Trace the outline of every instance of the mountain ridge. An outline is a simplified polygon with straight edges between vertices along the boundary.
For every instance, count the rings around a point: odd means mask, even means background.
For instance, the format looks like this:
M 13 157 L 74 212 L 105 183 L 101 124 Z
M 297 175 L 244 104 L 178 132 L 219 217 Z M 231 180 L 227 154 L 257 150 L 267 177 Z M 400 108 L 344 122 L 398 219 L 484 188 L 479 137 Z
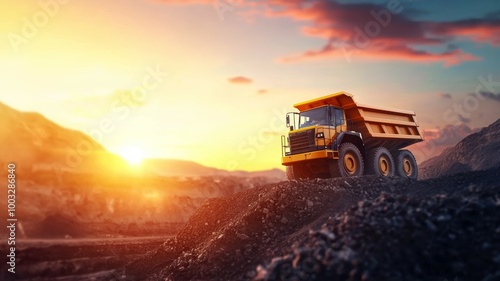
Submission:
M 99 171 L 108 172 L 122 167 L 126 164 L 123 159 L 106 151 L 104 147 L 87 135 L 80 131 L 66 128 L 50 120 L 38 112 L 23 112 L 10 107 L 3 103 L 0 103 L 0 137 L 0 164 L 4 165 L 11 162 L 23 168 L 18 172 L 27 173 L 38 171 L 59 169 L 64 171 L 93 172 Z
M 420 179 L 436 178 L 437 177 L 451 175 L 463 172 L 482 170 L 493 168 L 500 165 L 500 118 L 488 126 L 483 128 L 479 131 L 468 136 L 463 139 L 455 146 L 447 148 L 439 155 L 422 162 L 419 167 Z
M 69 172 L 106 174 L 129 170 L 129 166 L 123 158 L 106 150 L 102 145 L 83 132 L 61 126 L 38 112 L 24 112 L 13 108 L 0 101 L 0 164 L 5 165 L 14 161 L 18 166 L 23 167 L 22 172 L 26 173 L 60 169 L 57 173 Z M 160 176 L 180 176 L 189 177 L 212 176 L 266 177 L 282 180 L 286 179 L 284 171 L 276 168 L 262 171 L 231 171 L 205 166 L 194 161 L 187 160 L 154 158 L 156 159 L 144 159 L 143 170 L 149 173 L 153 172 Z
M 150 159 L 144 159 L 142 165 L 149 171 L 155 172 L 157 174 L 165 176 L 196 176 L 200 177 L 207 176 L 227 176 L 250 177 L 267 177 L 285 180 L 286 178 L 284 172 L 277 168 L 263 170 L 253 171 L 238 170 L 230 171 L 204 165 L 194 161 L 180 159 L 158 158 L 152 158 Z

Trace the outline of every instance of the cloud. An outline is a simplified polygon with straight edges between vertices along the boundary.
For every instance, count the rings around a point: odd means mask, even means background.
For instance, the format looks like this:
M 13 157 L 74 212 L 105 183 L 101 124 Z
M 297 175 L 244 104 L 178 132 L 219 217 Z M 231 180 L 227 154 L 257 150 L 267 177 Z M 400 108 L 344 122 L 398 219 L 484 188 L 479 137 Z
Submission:
M 230 78 L 227 80 L 231 83 L 238 84 L 250 84 L 254 81 L 252 79 L 242 76 L 237 76 L 235 77 Z
M 495 93 L 497 94 L 490 92 L 486 92 L 482 91 L 484 92 L 480 92 L 481 96 L 482 96 L 489 99 L 499 102 L 500 102 L 500 93 Z
M 463 116 L 460 114 L 457 115 L 457 116 L 460 122 L 465 123 L 470 123 L 471 121 L 471 119 L 469 118 L 467 118 Z
M 494 18 L 487 16 L 483 19 L 471 19 L 456 21 L 448 23 L 433 23 L 431 28 L 434 33 L 441 36 L 447 36 L 453 38 L 464 38 L 477 43 L 488 43 L 496 47 L 500 47 L 500 18 Z
M 478 131 L 478 129 L 471 129 L 468 125 L 464 124 L 460 124 L 458 125 L 447 125 L 444 127 L 435 129 L 431 129 L 423 130 L 422 133 L 426 141 L 432 141 L 437 144 L 444 145 L 448 146 L 457 144 L 461 140 L 465 137 L 469 135 Z
M 258 89 L 258 94 L 264 94 L 268 93 L 268 90 L 266 89 L 260 89 L 259 91 Z
M 486 15 L 485 17 L 489 19 L 499 19 L 500 17 L 500 10 L 492 12 L 491 12 Z
M 178 5 L 185 4 L 212 4 L 217 2 L 218 1 L 220 2 L 221 0 L 153 0 L 151 1 L 156 2 L 168 4 L 180 4 Z
M 303 36 L 319 38 L 324 40 L 323 46 L 284 56 L 278 60 L 284 62 L 294 62 L 313 59 L 336 58 L 346 58 L 349 62 L 353 57 L 374 60 L 399 60 L 423 63 L 441 63 L 445 66 L 455 65 L 468 61 L 477 61 L 482 59 L 474 54 L 465 52 L 456 46 L 456 41 L 468 41 L 496 46 L 500 46 L 500 19 L 498 11 L 489 14 L 482 18 L 457 20 L 448 22 L 443 22 L 415 19 L 415 16 L 424 12 L 405 7 L 406 2 L 392 1 L 383 4 L 342 2 L 338 0 L 269 0 L 267 1 L 238 1 L 240 7 L 248 9 L 265 17 L 272 18 L 288 18 L 300 24 Z M 210 4 L 215 1 L 200 1 L 190 1 L 186 3 L 203 3 Z M 165 3 L 181 2 L 172 0 L 164 0 Z
M 497 46 L 500 42 L 500 19 L 463 20 L 444 23 L 440 22 L 422 21 L 412 19 L 413 11 L 405 8 L 403 3 L 399 7 L 400 13 L 391 12 L 386 6 L 367 3 L 340 3 L 336 1 L 309 1 L 305 0 L 293 1 L 293 4 L 280 0 L 274 2 L 286 8 L 278 12 L 270 13 L 270 16 L 288 17 L 298 21 L 303 21 L 307 23 L 301 30 L 305 36 L 323 38 L 326 42 L 322 47 L 315 50 L 308 50 L 298 54 L 284 57 L 281 61 L 290 62 L 316 58 L 335 57 L 344 57 L 348 59 L 353 56 L 368 59 L 403 60 L 426 63 L 435 62 L 440 62 L 447 66 L 455 65 L 465 61 L 481 60 L 477 56 L 464 52 L 451 43 L 458 39 L 466 39 L 480 43 L 487 43 Z M 429 48 L 441 48 L 441 52 L 430 51 Z
M 479 128 L 471 128 L 467 125 L 462 123 L 458 125 L 447 125 L 441 128 L 431 129 L 425 129 L 421 131 L 424 137 L 424 142 L 417 143 L 411 147 L 412 152 L 414 153 L 419 163 L 420 162 L 430 158 L 438 155 L 446 148 L 454 146 L 463 139 L 468 136 L 479 131 Z
M 452 99 L 452 95 L 448 93 L 440 93 L 438 94 L 441 98 L 446 99 Z

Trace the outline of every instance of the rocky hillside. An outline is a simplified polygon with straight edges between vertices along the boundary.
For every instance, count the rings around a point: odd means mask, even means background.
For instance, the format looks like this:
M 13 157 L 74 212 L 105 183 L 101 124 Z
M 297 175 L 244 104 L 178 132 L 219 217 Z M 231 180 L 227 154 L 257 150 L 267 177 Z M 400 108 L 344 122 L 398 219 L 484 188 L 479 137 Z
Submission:
M 399 178 L 380 178 L 373 176 L 355 178 L 321 179 L 281 182 L 244 191 L 228 197 L 213 199 L 199 209 L 175 237 L 166 241 L 162 246 L 127 266 L 125 275 L 132 280 L 403 280 L 497 280 L 500 276 L 500 217 L 500 184 L 500 167 L 486 171 L 473 172 L 426 181 L 415 181 Z
M 454 147 L 449 148 L 444 151 L 440 155 L 425 161 L 419 165 L 419 177 L 422 179 L 434 178 L 447 175 L 470 171 L 483 170 L 498 166 L 500 165 L 500 119 L 478 132 L 468 136 L 461 141 Z
M 67 172 L 87 172 L 108 174 L 123 169 L 125 163 L 123 159 L 106 151 L 100 144 L 81 132 L 64 128 L 49 120 L 39 113 L 29 112 L 22 112 L 11 108 L 4 104 L 0 103 L 0 164 L 3 168 L 8 163 L 14 162 L 18 167 L 18 173 L 26 174 L 38 171 L 44 172 L 48 171 L 54 177 Z

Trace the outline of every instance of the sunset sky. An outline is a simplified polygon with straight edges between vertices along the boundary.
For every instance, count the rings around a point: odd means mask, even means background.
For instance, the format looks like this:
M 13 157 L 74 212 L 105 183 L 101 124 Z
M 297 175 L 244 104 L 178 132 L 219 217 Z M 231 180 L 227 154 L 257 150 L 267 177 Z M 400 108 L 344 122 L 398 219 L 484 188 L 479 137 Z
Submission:
M 205 165 L 226 169 L 259 170 L 280 167 L 280 135 L 286 133 L 284 118 L 294 103 L 340 91 L 351 92 L 360 103 L 414 110 L 428 142 L 434 139 L 438 147 L 450 145 L 476 129 L 488 125 L 500 117 L 500 4 L 497 0 L 467 1 L 353 1 L 275 0 L 271 1 L 173 0 L 85 0 L 41 0 L 37 1 L 2 1 L 0 5 L 0 80 L 0 101 L 18 110 L 39 112 L 60 125 L 90 134 L 112 152 L 121 153 L 125 149 L 141 149 L 148 158 L 172 158 L 192 160 Z M 434 148 L 422 146 L 414 151 L 420 160 L 434 153 Z

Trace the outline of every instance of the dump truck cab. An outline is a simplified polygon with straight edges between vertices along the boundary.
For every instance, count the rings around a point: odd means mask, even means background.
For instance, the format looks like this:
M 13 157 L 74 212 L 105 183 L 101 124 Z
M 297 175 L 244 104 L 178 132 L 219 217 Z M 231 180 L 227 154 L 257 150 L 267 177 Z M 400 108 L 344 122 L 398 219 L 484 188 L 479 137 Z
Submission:
M 400 148 L 422 140 L 418 125 L 414 119 L 414 113 L 410 111 L 392 109 L 356 104 L 353 99 L 353 95 L 345 92 L 339 92 L 334 94 L 295 104 L 299 112 L 291 112 L 286 115 L 286 123 L 290 130 L 287 136 L 282 136 L 282 164 L 287 167 L 288 179 L 319 177 L 358 176 L 368 173 L 386 176 L 393 175 L 397 172 L 411 178 L 416 178 L 417 172 L 416 162 L 409 151 L 400 152 Z M 404 167 L 397 167 L 394 161 L 399 161 L 401 152 L 403 160 Z
M 339 133 L 347 130 L 346 122 L 344 112 L 341 108 L 329 105 L 311 109 L 298 113 L 287 113 L 287 126 L 291 129 L 288 137 L 293 139 L 290 147 L 287 147 L 288 150 L 285 154 L 291 155 L 297 152 L 308 152 L 318 150 L 327 149 L 331 147 L 334 137 Z

